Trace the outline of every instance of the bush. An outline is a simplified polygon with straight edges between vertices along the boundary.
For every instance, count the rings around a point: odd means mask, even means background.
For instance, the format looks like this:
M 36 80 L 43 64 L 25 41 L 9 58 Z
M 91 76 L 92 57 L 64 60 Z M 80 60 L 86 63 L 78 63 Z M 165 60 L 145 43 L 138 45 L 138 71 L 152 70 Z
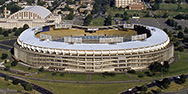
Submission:
M 31 67 L 29 67 L 28 70 L 31 70 Z
M 15 79 L 11 82 L 15 85 L 18 85 L 20 81 L 19 79 Z
M 26 86 L 25 90 L 30 91 L 33 89 L 33 85 L 30 83 L 29 82 Z
M 15 67 L 18 63 L 18 61 L 13 61 L 11 64 L 12 67 Z
M 4 69 L 5 71 L 9 71 L 10 70 L 10 66 L 6 66 Z
M 63 77 L 64 75 L 64 73 L 62 73 L 59 75 Z
M 131 70 L 127 71 L 127 73 L 135 74 L 137 72 L 134 70 Z
M 143 78 L 144 76 L 144 74 L 138 74 L 139 79 L 140 78 Z
M 5 76 L 4 80 L 7 81 L 9 80 L 9 76 L 7 74 L 6 77 Z
M 115 76 L 115 73 L 103 72 L 105 73 L 102 73 L 103 76 Z
M 44 71 L 44 67 L 40 67 L 42 68 L 38 69 L 41 73 L 42 72 Z
M 56 75 L 55 71 L 54 73 L 53 71 L 52 75 Z
M 4 53 L 2 53 L 1 59 L 6 59 L 8 56 L 8 54 Z

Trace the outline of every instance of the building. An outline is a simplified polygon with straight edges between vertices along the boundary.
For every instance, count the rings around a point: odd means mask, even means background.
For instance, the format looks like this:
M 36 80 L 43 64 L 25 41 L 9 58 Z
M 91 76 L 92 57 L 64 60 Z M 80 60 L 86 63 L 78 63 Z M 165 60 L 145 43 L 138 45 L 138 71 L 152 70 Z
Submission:
M 129 7 L 130 10 L 143 10 L 144 9 L 144 5 L 141 3 L 138 3 L 134 4 L 130 4 Z
M 7 29 L 11 29 L 15 27 L 20 28 L 18 27 L 23 27 L 24 24 L 28 24 L 30 28 L 31 27 L 34 27 L 44 25 L 48 25 L 58 23 L 62 22 L 61 21 L 61 17 L 59 14 L 58 16 L 54 15 L 47 9 L 41 6 L 29 6 L 13 14 L 8 17 L 8 15 L 5 15 L 5 18 L 0 18 L 0 26 L 3 28 Z
M 115 6 L 119 8 L 121 7 L 124 8 L 129 6 L 130 4 L 139 3 L 142 1 L 140 0 L 115 0 Z
M 172 45 L 168 36 L 164 31 L 155 27 L 133 24 L 123 24 L 111 26 L 92 27 L 82 26 L 67 24 L 57 24 L 54 26 L 42 26 L 30 28 L 25 31 L 18 37 L 17 41 L 14 45 L 14 58 L 20 61 L 25 65 L 37 68 L 45 67 L 44 68 L 52 71 L 67 72 L 93 73 L 112 72 L 118 73 L 125 72 L 131 69 L 137 70 L 138 69 L 144 69 L 148 67 L 151 63 L 158 62 L 169 61 L 171 62 L 174 55 L 174 46 Z

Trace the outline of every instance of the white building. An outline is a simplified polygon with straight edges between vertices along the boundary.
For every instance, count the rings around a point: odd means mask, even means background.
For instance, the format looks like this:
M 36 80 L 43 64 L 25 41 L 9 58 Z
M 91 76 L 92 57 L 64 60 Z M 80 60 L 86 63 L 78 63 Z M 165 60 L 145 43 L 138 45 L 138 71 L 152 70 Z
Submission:
M 115 6 L 119 8 L 120 7 L 124 8 L 131 4 L 138 3 L 142 1 L 140 0 L 115 0 Z
M 61 21 L 61 17 L 60 15 L 58 16 L 53 15 L 49 10 L 43 7 L 39 6 L 29 6 L 31 7 L 27 7 L 11 15 L 7 18 L 1 18 L 0 21 L 1 22 L 0 25 L 2 28 L 9 29 L 16 27 L 19 28 L 19 27 L 23 27 L 24 24 L 28 24 L 30 28 L 31 27 L 34 27 L 44 25 L 48 25 L 58 23 L 62 22 Z

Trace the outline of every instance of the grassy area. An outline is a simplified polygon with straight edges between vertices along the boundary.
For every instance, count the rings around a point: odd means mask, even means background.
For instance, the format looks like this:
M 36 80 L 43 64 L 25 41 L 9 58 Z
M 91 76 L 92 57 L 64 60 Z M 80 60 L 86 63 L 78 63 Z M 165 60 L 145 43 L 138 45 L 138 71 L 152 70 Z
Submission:
M 102 18 L 96 18 L 92 19 L 92 20 L 90 24 L 90 26 L 103 26 L 104 24 L 104 20 L 106 19 Z
M 75 81 L 86 81 L 87 79 L 87 74 L 74 74 L 64 73 L 64 75 L 62 76 L 59 75 L 62 73 L 56 73 L 56 75 L 50 75 L 46 78 L 48 79 L 52 79 L 61 80 L 67 80 L 72 81 L 70 80 Z
M 120 81 L 131 80 L 133 79 L 128 76 L 129 75 L 123 74 L 117 74 L 114 76 L 104 76 L 101 74 L 94 74 L 92 75 L 91 76 L 91 81 Z
M 129 83 L 113 84 L 77 84 L 61 83 L 56 83 L 46 82 L 36 81 L 30 80 L 31 82 L 39 85 L 49 90 L 50 90 L 56 94 L 105 94 L 103 93 L 108 94 L 116 94 L 129 88 L 130 88 L 134 87 L 138 85 L 142 85 L 148 82 L 133 83 Z
M 0 89 L 10 90 L 14 90 L 26 92 L 31 93 L 38 94 L 38 92 L 34 90 L 30 91 L 25 91 L 23 87 L 19 84 L 18 85 L 14 85 L 10 82 L 12 81 L 6 81 L 2 78 L 0 78 L 0 84 L 1 82 L 0 87 Z M 16 94 L 18 94 L 17 92 Z M 21 92 L 21 94 L 22 94 L 22 93 Z

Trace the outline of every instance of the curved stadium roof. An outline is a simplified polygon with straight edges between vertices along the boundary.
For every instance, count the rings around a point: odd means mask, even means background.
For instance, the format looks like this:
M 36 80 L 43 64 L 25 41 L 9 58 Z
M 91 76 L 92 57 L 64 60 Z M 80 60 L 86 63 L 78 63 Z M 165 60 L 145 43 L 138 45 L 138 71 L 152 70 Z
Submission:
M 27 7 L 21 10 L 21 12 L 27 11 L 35 13 L 39 15 L 43 18 L 45 18 L 52 13 L 47 9 L 41 6 L 30 6 L 28 7 Z
M 34 46 L 50 48 L 64 49 L 87 50 L 107 50 L 122 49 L 126 49 L 137 48 L 150 46 L 157 45 L 163 43 L 168 40 L 168 37 L 166 33 L 160 29 L 154 27 L 146 26 L 150 29 L 155 29 L 155 31 L 151 31 L 152 35 L 152 36 L 148 38 L 144 41 L 132 41 L 120 43 L 114 44 L 75 44 L 70 44 L 62 42 L 50 41 L 40 41 L 40 39 L 35 36 L 34 31 L 32 31 L 33 28 L 28 29 L 21 34 L 18 39 L 19 40 L 27 44 L 33 45 Z

